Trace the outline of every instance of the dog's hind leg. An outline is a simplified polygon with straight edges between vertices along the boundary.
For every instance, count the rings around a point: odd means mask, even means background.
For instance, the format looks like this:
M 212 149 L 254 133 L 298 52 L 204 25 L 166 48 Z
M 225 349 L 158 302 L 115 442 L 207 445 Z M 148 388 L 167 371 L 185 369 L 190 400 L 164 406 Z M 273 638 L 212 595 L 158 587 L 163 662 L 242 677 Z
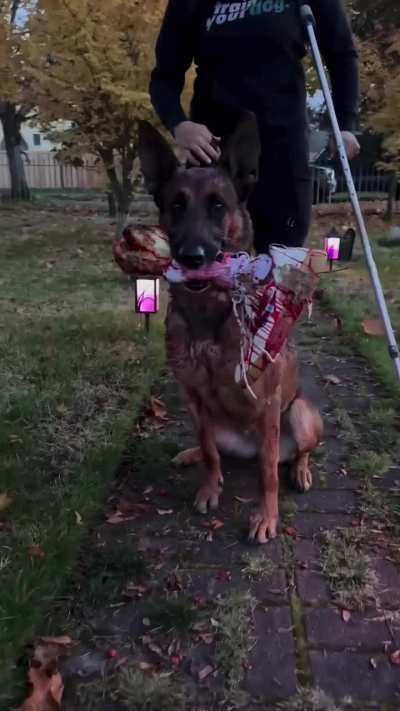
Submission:
M 319 411 L 307 400 L 304 397 L 300 396 L 295 399 L 285 417 L 290 428 L 296 447 L 296 456 L 291 466 L 290 475 L 293 483 L 299 491 L 304 492 L 308 491 L 312 485 L 312 475 L 309 466 L 309 458 L 311 451 L 315 449 L 321 441 L 323 432 L 323 424 Z
M 195 447 L 179 452 L 172 460 L 172 464 L 176 466 L 181 466 L 185 467 L 200 463 L 204 461 L 203 453 L 200 447 Z

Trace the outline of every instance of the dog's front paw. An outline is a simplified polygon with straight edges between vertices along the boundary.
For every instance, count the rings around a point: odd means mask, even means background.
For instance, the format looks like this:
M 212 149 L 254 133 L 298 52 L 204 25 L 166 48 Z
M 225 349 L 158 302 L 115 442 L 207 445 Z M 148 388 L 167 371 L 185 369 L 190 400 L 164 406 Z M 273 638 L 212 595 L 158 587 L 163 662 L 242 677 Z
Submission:
M 265 544 L 271 539 L 275 538 L 277 533 L 278 517 L 268 514 L 266 507 L 261 505 L 254 509 L 250 517 L 249 532 L 249 540 L 256 541 L 261 544 Z
M 194 505 L 195 507 L 200 513 L 205 514 L 210 510 L 214 510 L 218 508 L 219 502 L 219 498 L 222 492 L 222 484 L 220 486 L 208 483 L 200 488 L 197 493 Z

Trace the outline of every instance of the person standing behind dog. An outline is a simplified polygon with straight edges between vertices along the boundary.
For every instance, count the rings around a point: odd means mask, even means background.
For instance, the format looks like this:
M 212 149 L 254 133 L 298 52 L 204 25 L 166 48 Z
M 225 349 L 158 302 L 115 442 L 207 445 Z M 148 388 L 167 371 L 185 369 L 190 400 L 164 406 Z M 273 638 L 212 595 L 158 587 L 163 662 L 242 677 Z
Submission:
M 232 122 L 239 109 L 252 111 L 257 116 L 262 150 L 257 185 L 250 198 L 248 208 L 253 221 L 256 251 L 263 252 L 273 242 L 293 246 L 303 246 L 310 226 L 312 195 L 305 80 L 302 60 L 305 54 L 305 37 L 300 18 L 298 0 L 250 0 L 224 3 L 207 0 L 169 0 L 156 47 L 156 65 L 151 75 L 150 92 L 153 105 L 163 124 L 173 135 L 178 145 L 185 150 L 187 161 L 195 165 L 206 165 L 218 160 L 221 148 L 232 127 Z M 334 102 L 348 155 L 350 159 L 359 153 L 360 147 L 353 133 L 356 124 L 358 104 L 358 70 L 357 55 L 348 21 L 341 0 L 308 0 L 316 17 L 318 39 L 331 79 Z M 185 75 L 194 60 L 197 67 L 190 117 L 186 116 L 181 105 L 181 96 L 185 81 Z

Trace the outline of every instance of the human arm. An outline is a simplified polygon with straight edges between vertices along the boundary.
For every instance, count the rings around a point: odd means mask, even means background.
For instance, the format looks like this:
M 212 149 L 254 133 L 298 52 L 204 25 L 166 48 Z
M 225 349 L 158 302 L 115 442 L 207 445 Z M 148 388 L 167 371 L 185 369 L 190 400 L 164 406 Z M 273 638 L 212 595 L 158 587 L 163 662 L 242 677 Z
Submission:
M 348 19 L 341 0 L 310 0 L 316 21 L 316 35 L 321 51 L 329 72 L 331 82 L 333 99 L 340 128 L 349 159 L 357 155 L 360 149 L 358 142 L 353 133 L 356 127 L 357 121 L 359 97 L 359 86 L 358 57 Z

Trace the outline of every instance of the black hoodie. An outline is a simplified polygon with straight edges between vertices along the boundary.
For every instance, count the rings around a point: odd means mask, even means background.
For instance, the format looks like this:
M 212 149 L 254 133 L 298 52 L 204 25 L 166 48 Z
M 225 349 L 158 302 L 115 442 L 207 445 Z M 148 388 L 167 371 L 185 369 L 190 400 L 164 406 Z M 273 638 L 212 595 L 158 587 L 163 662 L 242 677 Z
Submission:
M 208 0 L 169 0 L 156 48 L 156 66 L 152 73 L 150 91 L 153 104 L 164 125 L 172 131 L 176 125 L 187 118 L 182 108 L 180 99 L 184 84 L 186 72 L 194 59 L 197 69 L 191 112 L 191 119 L 209 124 L 219 105 L 229 105 L 255 111 L 261 127 L 301 127 L 306 125 L 306 98 L 304 72 L 302 60 L 305 55 L 305 36 L 299 16 L 298 0 L 247 0 L 225 3 Z M 316 18 L 316 32 L 322 54 L 329 71 L 338 119 L 342 130 L 354 130 L 357 118 L 358 96 L 358 77 L 357 56 L 350 28 L 341 0 L 308 0 Z

